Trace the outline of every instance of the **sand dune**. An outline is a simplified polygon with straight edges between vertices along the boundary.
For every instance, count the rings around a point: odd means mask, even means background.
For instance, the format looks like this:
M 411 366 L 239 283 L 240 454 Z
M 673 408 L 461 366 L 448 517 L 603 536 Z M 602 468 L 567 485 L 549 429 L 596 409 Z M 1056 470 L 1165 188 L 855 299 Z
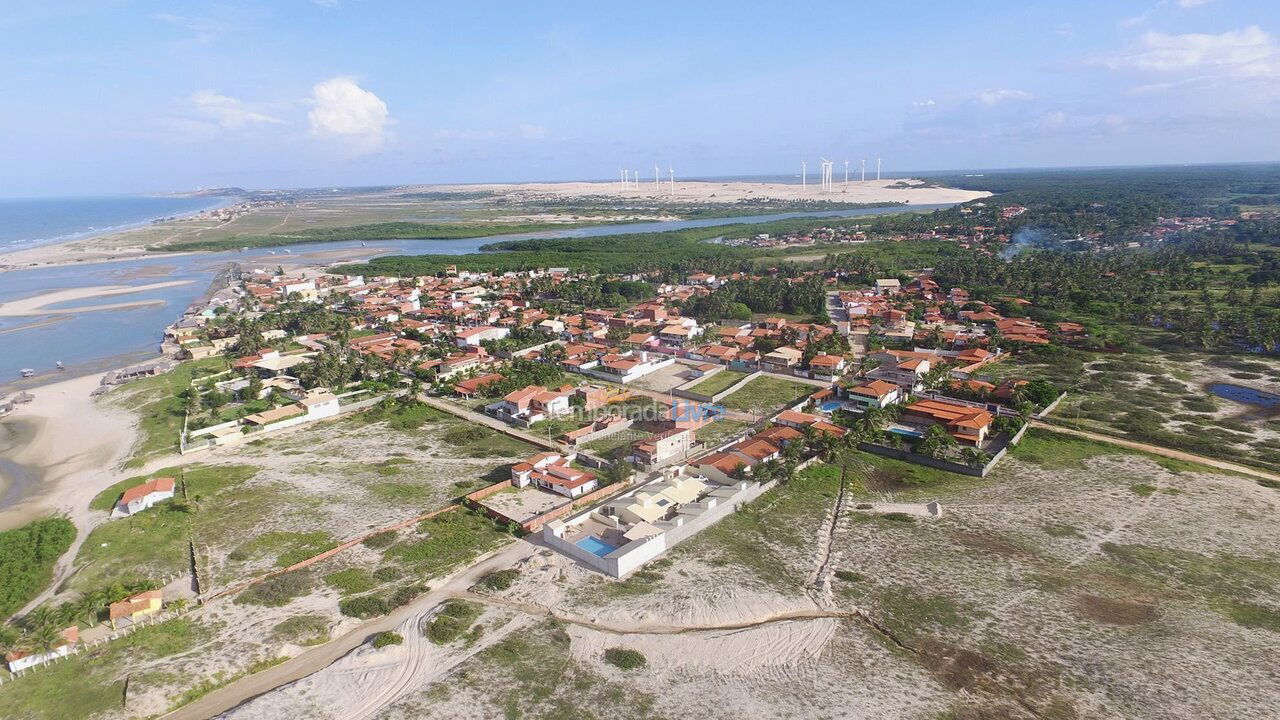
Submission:
M 0 317 L 17 317 L 55 315 L 65 315 L 104 310 L 110 310 L 164 304 L 163 300 L 153 299 L 83 306 L 71 308 L 48 309 L 48 306 L 64 302 L 136 293 L 190 284 L 192 280 L 177 280 L 133 286 L 98 286 L 54 291 L 5 303 L 0 303 Z

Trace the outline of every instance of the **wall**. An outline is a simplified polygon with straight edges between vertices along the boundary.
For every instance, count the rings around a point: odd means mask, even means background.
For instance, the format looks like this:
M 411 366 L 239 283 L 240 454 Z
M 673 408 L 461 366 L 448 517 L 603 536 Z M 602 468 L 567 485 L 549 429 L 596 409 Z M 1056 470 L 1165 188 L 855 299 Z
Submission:
M 674 395 L 703 402 L 709 402 L 714 403 L 740 389 L 764 373 L 758 370 L 748 375 L 737 383 L 713 395 L 707 395 L 693 392 L 687 388 L 697 385 L 704 378 L 699 378 L 676 388 L 671 391 Z
M 508 523 L 518 524 L 525 533 L 538 531 L 549 521 L 563 517 L 585 506 L 613 495 L 622 493 L 634 483 L 632 479 L 604 487 L 573 499 L 570 503 L 561 506 L 523 522 L 506 516 L 500 512 L 479 502 L 487 497 L 510 487 L 510 483 L 506 480 L 473 492 L 464 497 L 464 504 L 473 509 L 483 513 L 493 519 Z

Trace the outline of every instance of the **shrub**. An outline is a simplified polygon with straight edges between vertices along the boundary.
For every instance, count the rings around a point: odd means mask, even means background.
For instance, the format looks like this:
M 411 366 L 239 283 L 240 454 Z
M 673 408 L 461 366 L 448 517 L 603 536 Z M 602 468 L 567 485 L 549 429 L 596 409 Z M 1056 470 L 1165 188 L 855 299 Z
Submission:
M 865 576 L 858 572 L 847 570 L 836 570 L 834 574 L 837 579 L 848 582 L 859 582 L 864 580 Z
M 392 607 L 400 607 L 409 603 L 426 592 L 426 587 L 420 584 L 414 583 L 414 584 L 403 586 L 397 589 L 391 596 L 388 604 Z
M 383 566 L 373 572 L 373 577 L 380 582 L 389 582 L 401 577 L 401 572 L 396 566 Z
M 447 443 L 456 446 L 463 446 L 489 438 L 494 432 L 482 426 L 466 424 L 454 427 L 447 431 L 443 436 L 443 440 Z
M 365 595 L 341 599 L 338 610 L 344 615 L 361 619 L 366 619 L 386 614 L 391 609 L 386 600 L 376 595 Z
M 374 648 L 382 648 L 391 645 L 398 645 L 403 643 L 403 637 L 398 633 L 391 631 L 384 631 L 376 634 L 373 639 L 372 644 Z
M 466 632 L 482 612 L 482 608 L 474 603 L 458 600 L 450 600 L 445 603 L 424 630 L 424 634 L 432 642 L 438 645 L 446 645 L 455 641 Z
M 497 591 L 507 590 L 512 586 L 515 580 L 519 575 L 519 571 L 514 569 L 507 569 L 487 574 L 481 578 L 478 585 L 487 589 Z
M 8 617 L 19 609 L 38 593 L 51 580 L 53 567 L 59 556 L 68 549 L 76 535 L 75 527 L 68 519 L 59 517 L 39 520 L 22 527 L 0 533 L 0 618 Z
M 621 669 L 626 670 L 635 669 L 643 666 L 647 663 L 644 655 L 635 650 L 618 647 L 606 649 L 604 656 L 605 661 Z
M 907 513 L 899 512 L 888 512 L 881 515 L 883 519 L 895 522 L 912 523 L 916 520 L 913 516 Z
M 374 578 L 365 570 L 361 568 L 351 568 L 328 574 L 324 579 L 327 584 L 343 594 L 354 594 L 371 590 L 376 584 Z
M 370 548 L 379 549 L 387 547 L 394 543 L 398 537 L 398 532 L 394 530 L 389 530 L 371 536 L 362 541 L 362 544 Z
M 234 601 L 239 604 L 251 604 L 275 607 L 286 605 L 294 599 L 308 594 L 312 590 L 313 579 L 311 574 L 307 569 L 285 573 L 271 577 L 244 590 Z

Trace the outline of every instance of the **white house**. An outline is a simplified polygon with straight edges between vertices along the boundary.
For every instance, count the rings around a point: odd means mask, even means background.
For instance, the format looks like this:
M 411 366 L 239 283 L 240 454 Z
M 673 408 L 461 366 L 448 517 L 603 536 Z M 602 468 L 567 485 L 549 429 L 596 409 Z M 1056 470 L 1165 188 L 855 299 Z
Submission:
M 506 338 L 510 333 L 510 328 L 504 327 L 478 326 L 459 331 L 456 336 L 456 343 L 459 347 L 478 346 L 485 340 L 496 340 Z
M 533 484 L 542 489 L 572 498 L 594 491 L 599 485 L 595 474 L 570 466 L 577 454 L 563 455 L 553 452 L 544 452 L 533 456 L 527 460 L 512 466 L 511 473 L 511 482 L 513 486 L 523 488 Z
M 306 413 L 309 418 L 318 419 L 337 416 L 339 412 L 339 400 L 329 389 L 317 387 L 307 391 L 297 400 L 306 409 Z
M 174 497 L 175 480 L 171 477 L 159 477 L 150 480 L 140 485 L 130 488 L 124 492 L 112 513 L 112 517 L 121 517 L 135 514 L 152 506 L 156 503 Z

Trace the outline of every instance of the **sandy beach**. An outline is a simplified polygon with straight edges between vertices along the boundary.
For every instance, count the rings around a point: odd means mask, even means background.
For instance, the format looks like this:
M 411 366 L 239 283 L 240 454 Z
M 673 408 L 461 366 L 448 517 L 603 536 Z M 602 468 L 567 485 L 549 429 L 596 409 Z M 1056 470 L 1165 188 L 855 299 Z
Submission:
M 37 387 L 28 391 L 36 398 L 31 403 L 19 405 L 13 414 L 0 421 L 0 466 L 0 494 L 8 503 L 0 509 L 0 530 L 14 528 L 49 513 L 67 513 L 81 530 L 87 525 L 88 503 L 100 490 L 116 480 L 114 470 L 134 444 L 136 419 L 126 412 L 107 408 L 89 395 L 99 386 L 101 375 L 94 374 Z M 11 493 L 15 466 L 24 476 L 17 480 L 24 485 Z
M 59 290 L 0 304 L 0 317 L 17 317 L 63 315 L 70 315 L 101 310 L 114 310 L 158 304 L 164 304 L 163 300 L 144 300 L 81 306 L 72 308 L 50 309 L 49 305 L 85 299 L 116 296 L 191 284 L 191 280 L 177 280 L 133 286 L 100 286 Z

